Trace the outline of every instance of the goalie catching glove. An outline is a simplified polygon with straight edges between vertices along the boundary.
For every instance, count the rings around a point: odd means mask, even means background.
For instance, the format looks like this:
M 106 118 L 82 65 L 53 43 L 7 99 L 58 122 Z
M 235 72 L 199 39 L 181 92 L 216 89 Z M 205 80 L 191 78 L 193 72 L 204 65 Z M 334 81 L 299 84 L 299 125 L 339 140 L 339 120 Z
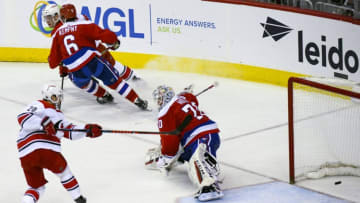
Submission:
M 149 149 L 147 153 L 146 154 L 145 163 L 145 167 L 150 170 L 160 170 L 160 172 L 166 174 L 164 175 L 168 175 L 169 171 L 173 168 L 179 164 L 180 164 L 184 163 L 178 160 L 178 154 L 174 156 L 170 156 L 162 155 L 161 152 L 161 146 L 158 147 Z
M 87 129 L 86 137 L 94 138 L 98 137 L 102 135 L 102 127 L 100 125 L 96 124 L 86 124 L 85 127 L 85 129 Z

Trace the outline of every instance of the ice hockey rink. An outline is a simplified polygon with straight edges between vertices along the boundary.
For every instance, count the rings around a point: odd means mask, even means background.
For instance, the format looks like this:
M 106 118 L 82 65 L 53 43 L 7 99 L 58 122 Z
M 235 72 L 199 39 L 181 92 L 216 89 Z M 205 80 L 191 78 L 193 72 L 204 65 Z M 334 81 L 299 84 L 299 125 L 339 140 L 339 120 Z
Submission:
M 195 93 L 199 92 L 215 81 L 219 82 L 219 86 L 206 92 L 198 97 L 201 109 L 205 111 L 210 118 L 217 122 L 221 132 L 221 145 L 218 151 L 218 158 L 223 176 L 222 188 L 225 194 L 224 198 L 213 202 L 278 202 L 360 202 L 360 178 L 352 177 L 330 177 L 317 180 L 304 180 L 292 185 L 288 184 L 288 157 L 287 90 L 283 87 L 224 78 L 195 74 L 161 71 L 150 69 L 134 69 L 143 81 L 129 83 L 142 97 L 148 100 L 153 111 L 142 111 L 114 92 L 115 103 L 102 105 L 98 104 L 94 97 L 77 88 L 66 78 L 64 85 L 64 97 L 62 109 L 67 119 L 76 123 L 100 123 L 104 129 L 157 131 L 157 110 L 150 93 L 159 85 L 164 84 L 171 86 L 178 92 L 190 84 L 194 84 Z M 190 182 L 184 165 L 174 169 L 167 177 L 157 171 L 146 170 L 144 166 L 144 158 L 147 150 L 158 145 L 160 138 L 156 135 L 108 134 L 96 139 L 84 139 L 76 141 L 62 140 L 62 151 L 72 171 L 78 180 L 82 191 L 89 203 L 123 202 L 130 203 L 146 203 L 197 202 L 192 196 L 197 190 Z M 1 62 L 0 67 L 1 78 L 0 83 L 1 133 L 0 202 L 20 202 L 23 194 L 27 187 L 17 154 L 16 141 L 19 128 L 16 117 L 30 102 L 41 99 L 41 89 L 44 83 L 62 84 L 57 70 L 50 70 L 45 63 L 19 63 Z M 70 196 L 62 186 L 56 176 L 46 171 L 46 176 L 49 182 L 46 186 L 46 191 L 39 202 L 46 203 L 58 203 L 73 202 Z M 333 184 L 339 180 L 342 184 Z

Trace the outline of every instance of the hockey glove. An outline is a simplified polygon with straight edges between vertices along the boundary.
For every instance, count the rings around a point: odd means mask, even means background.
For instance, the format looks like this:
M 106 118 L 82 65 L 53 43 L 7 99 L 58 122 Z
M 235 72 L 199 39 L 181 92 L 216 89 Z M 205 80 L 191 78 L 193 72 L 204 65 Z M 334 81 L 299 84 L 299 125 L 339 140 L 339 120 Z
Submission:
M 41 122 L 41 127 L 42 125 L 43 129 L 47 135 L 54 136 L 56 135 L 56 130 L 53 123 L 49 117 L 47 116 L 45 116 Z
M 86 124 L 85 127 L 86 130 L 87 128 L 87 132 L 86 136 L 91 138 L 95 138 L 101 136 L 102 134 L 102 127 L 100 125 L 96 124 Z
M 65 67 L 61 65 L 59 67 L 59 71 L 60 77 L 66 77 L 68 74 L 68 69 Z
M 145 161 L 145 167 L 150 170 L 158 170 L 157 163 L 158 160 L 161 155 L 161 146 L 157 146 L 159 147 L 149 149 L 146 154 Z
M 120 41 L 118 39 L 117 42 L 116 42 L 107 46 L 111 47 L 109 48 L 113 50 L 114 50 L 118 49 L 120 45 Z
M 167 176 L 170 171 L 172 168 L 172 164 L 176 161 L 174 156 L 169 156 L 161 155 L 157 161 L 156 164 L 157 164 L 157 168 L 159 169 L 161 173 L 165 174 Z

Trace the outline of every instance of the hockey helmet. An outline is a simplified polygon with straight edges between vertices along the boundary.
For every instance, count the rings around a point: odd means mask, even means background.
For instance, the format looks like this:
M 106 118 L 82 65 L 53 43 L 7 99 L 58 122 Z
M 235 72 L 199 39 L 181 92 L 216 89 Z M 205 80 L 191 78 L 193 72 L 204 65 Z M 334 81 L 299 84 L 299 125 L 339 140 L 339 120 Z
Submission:
M 44 100 L 48 101 L 53 104 L 58 108 L 60 108 L 60 107 L 63 97 L 62 89 L 61 91 L 56 85 L 52 84 L 45 84 L 42 90 L 42 95 Z
M 72 21 L 76 19 L 77 19 L 76 9 L 74 5 L 72 4 L 65 4 L 60 8 L 60 12 L 61 20 L 64 22 Z
M 159 110 L 160 110 L 175 96 L 175 92 L 174 91 L 171 87 L 164 85 L 160 85 L 154 90 L 152 95 L 154 100 L 157 104 L 159 106 Z
M 50 28 L 54 28 L 56 24 L 60 21 L 60 15 L 59 6 L 55 4 L 47 4 L 42 12 L 42 15 L 43 19 L 47 24 Z

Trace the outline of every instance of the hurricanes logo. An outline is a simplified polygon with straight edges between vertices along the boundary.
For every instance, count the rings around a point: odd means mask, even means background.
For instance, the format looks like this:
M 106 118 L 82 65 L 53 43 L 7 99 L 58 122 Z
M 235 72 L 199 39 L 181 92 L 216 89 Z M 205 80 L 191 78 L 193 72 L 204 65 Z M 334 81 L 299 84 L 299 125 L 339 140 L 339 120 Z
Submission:
M 273 39 L 273 40 L 277 41 L 279 40 L 292 31 L 293 29 L 282 23 L 272 18 L 268 17 L 267 18 L 266 23 L 260 23 L 263 28 L 264 28 L 263 37 L 263 38 L 271 36 Z
M 47 37 L 50 37 L 50 34 L 53 28 L 48 27 L 45 22 L 43 25 L 42 13 L 47 4 L 56 4 L 57 6 L 57 3 L 53 1 L 38 1 L 35 5 L 33 11 L 30 16 L 30 19 L 29 19 L 31 27 L 35 30 L 42 33 L 43 34 Z M 45 27 L 44 25 L 45 23 Z

